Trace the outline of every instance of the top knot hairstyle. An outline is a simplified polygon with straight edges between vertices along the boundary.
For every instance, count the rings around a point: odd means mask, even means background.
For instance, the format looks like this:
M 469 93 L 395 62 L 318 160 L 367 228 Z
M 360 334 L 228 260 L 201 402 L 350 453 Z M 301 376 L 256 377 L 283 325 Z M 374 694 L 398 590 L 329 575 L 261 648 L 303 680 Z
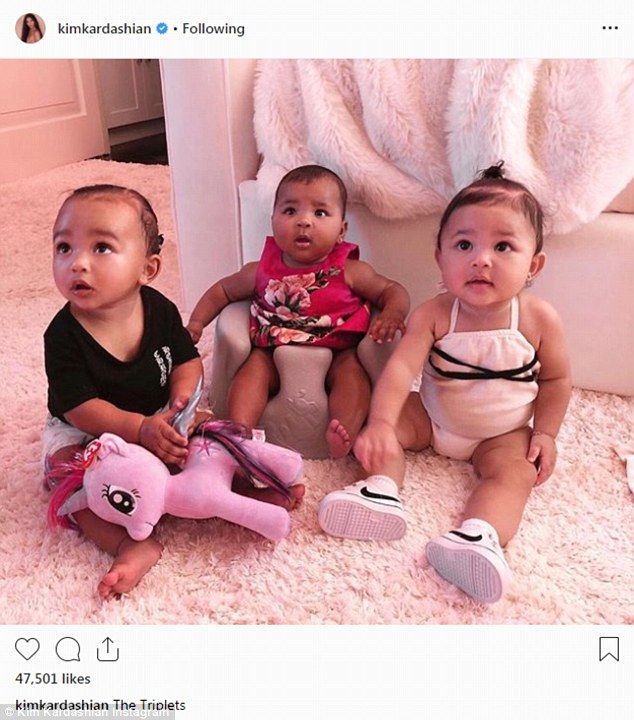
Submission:
M 506 178 L 503 171 L 504 161 L 500 161 L 481 172 L 475 181 L 458 192 L 449 203 L 442 216 L 437 237 L 437 249 L 440 249 L 441 237 L 443 230 L 451 215 L 459 208 L 464 206 L 481 204 L 488 205 L 505 205 L 524 215 L 529 221 L 535 231 L 536 248 L 535 254 L 541 252 L 543 245 L 543 226 L 544 222 L 543 211 L 538 201 L 525 185 Z
M 342 217 L 345 218 L 347 203 L 347 191 L 345 185 L 339 176 L 331 170 L 319 165 L 306 165 L 295 168 L 287 173 L 280 181 L 277 188 L 274 201 L 274 207 L 277 206 L 280 193 L 285 186 L 292 183 L 298 183 L 309 184 L 317 180 L 324 178 L 330 178 L 337 186 L 339 193 L 342 210 Z
M 118 198 L 133 204 L 138 210 L 146 241 L 147 255 L 160 254 L 164 239 L 163 235 L 159 233 L 157 216 L 149 202 L 142 194 L 133 189 L 111 184 L 95 184 L 97 185 L 83 186 L 73 191 L 65 200 L 64 204 L 75 199 L 106 197 Z

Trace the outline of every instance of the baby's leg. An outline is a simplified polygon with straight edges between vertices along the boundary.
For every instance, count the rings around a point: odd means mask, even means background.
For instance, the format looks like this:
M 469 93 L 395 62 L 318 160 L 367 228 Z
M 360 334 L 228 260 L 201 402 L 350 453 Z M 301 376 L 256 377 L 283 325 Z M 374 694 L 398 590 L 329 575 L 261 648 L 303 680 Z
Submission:
M 241 472 L 237 472 L 234 476 L 232 487 L 232 492 L 264 502 L 280 506 L 290 511 L 296 508 L 301 502 L 305 493 L 305 485 L 298 483 L 288 488 L 291 497 L 286 497 L 276 490 L 272 488 L 262 488 L 254 487 L 248 478 Z
M 383 448 L 381 453 L 375 453 L 365 470 L 370 475 L 386 475 L 393 479 L 399 488 L 403 485 L 405 466 L 405 459 L 404 450 L 421 451 L 430 445 L 432 436 L 431 422 L 417 392 L 410 392 L 400 414 L 395 430 L 396 440 Z
M 238 370 L 230 387 L 228 400 L 229 419 L 250 429 L 257 425 L 270 397 L 279 391 L 279 375 L 273 361 L 272 351 L 255 347 L 248 358 Z M 291 498 L 287 498 L 272 488 L 255 488 L 243 473 L 237 472 L 233 484 L 233 491 L 244 496 L 284 507 L 288 510 L 294 509 L 302 500 L 305 490 L 304 485 L 297 484 L 289 488 Z
M 231 420 L 244 425 L 250 429 L 257 425 L 270 397 L 279 391 L 279 376 L 274 364 L 271 350 L 259 348 L 254 348 L 247 359 L 236 373 L 230 387 L 228 397 L 228 412 Z
M 479 443 L 471 460 L 481 481 L 467 502 L 461 527 L 432 540 L 426 546 L 427 559 L 440 575 L 478 601 L 488 603 L 497 601 L 503 596 L 510 581 L 511 573 L 501 548 L 512 538 L 518 527 L 527 499 L 536 480 L 536 468 L 526 459 L 530 438 L 530 428 L 523 428 Z
M 158 561 L 162 555 L 163 546 L 151 537 L 139 542 L 132 540 L 123 527 L 106 522 L 89 510 L 86 509 L 73 514 L 73 518 L 84 534 L 88 538 L 115 558 L 113 564 L 98 585 L 98 592 L 105 601 L 124 593 L 129 592 Z
M 385 433 L 379 447 L 371 448 L 367 455 L 363 453 L 364 469 L 370 476 L 340 490 L 329 493 L 320 503 L 318 516 L 319 524 L 326 533 L 340 537 L 364 540 L 394 540 L 403 537 L 406 531 L 406 519 L 399 495 L 399 489 L 403 483 L 405 463 L 403 447 L 412 450 L 421 450 L 429 444 L 431 436 L 431 424 L 417 394 L 410 393 L 399 419 L 394 433 Z
M 485 441 L 476 448 L 472 460 L 474 468 L 481 479 L 480 483 L 473 492 L 467 503 L 464 514 L 464 518 L 478 518 L 486 521 L 497 530 L 501 546 L 505 546 L 516 533 L 528 498 L 536 480 L 537 472 L 535 466 L 526 459 L 530 440 L 530 429 L 526 427 Z
M 331 419 L 326 432 L 326 439 L 330 452 L 330 456 L 335 459 L 345 456 L 350 450 L 355 439 L 367 417 L 371 393 L 370 379 L 358 359 L 355 348 L 334 353 L 333 360 L 326 377 L 326 387 L 329 393 L 329 414 Z
M 120 594 L 129 592 L 161 557 L 163 546 L 151 537 L 139 543 L 131 539 L 124 527 L 106 522 L 89 510 L 86 509 L 73 513 L 73 518 L 85 536 L 111 555 L 115 557 L 114 563 L 98 585 L 98 592 L 103 599 L 110 599 Z M 55 470 L 60 464 L 69 462 L 84 449 L 82 445 L 69 445 L 46 457 L 46 484 L 51 489 L 57 478 Z

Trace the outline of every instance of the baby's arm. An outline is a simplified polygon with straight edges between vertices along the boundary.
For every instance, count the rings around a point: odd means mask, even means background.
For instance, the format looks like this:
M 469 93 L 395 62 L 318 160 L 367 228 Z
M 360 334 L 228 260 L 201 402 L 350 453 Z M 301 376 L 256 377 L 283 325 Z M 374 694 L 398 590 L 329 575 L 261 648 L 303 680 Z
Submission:
M 412 381 L 419 372 L 427 356 L 434 341 L 434 330 L 438 301 L 435 299 L 427 302 L 415 309 L 408 322 L 407 331 L 393 352 L 374 389 L 367 425 L 358 438 L 354 447 L 355 454 L 365 468 L 380 467 L 396 441 L 396 427 L 401 412 L 411 388 Z
M 168 423 L 180 408 L 175 406 L 164 412 L 147 417 L 141 414 L 122 410 L 106 400 L 93 398 L 65 413 L 64 417 L 70 424 L 87 433 L 96 437 L 105 432 L 116 434 L 128 442 L 143 445 L 166 463 L 180 464 L 186 458 L 187 439 L 182 436 Z
M 256 274 L 258 263 L 253 262 L 245 265 L 237 272 L 218 281 L 205 292 L 196 305 L 191 315 L 187 328 L 194 342 L 198 342 L 204 329 L 229 303 L 250 298 L 254 292 Z
M 194 393 L 203 373 L 203 368 L 201 359 L 197 357 L 175 366 L 169 377 L 170 391 L 169 410 L 146 417 L 141 427 L 139 437 L 139 443 L 150 450 L 166 463 L 182 463 L 187 455 L 183 451 L 182 436 L 180 430 L 174 427 L 176 414 L 185 408 L 190 398 Z M 187 437 L 194 428 L 195 422 L 193 417 L 187 429 Z M 177 445 L 174 441 L 174 431 L 181 439 Z M 170 459 L 174 457 L 178 460 Z
M 527 457 L 530 462 L 537 463 L 538 469 L 536 484 L 541 484 L 552 474 L 556 460 L 556 446 L 555 441 L 564 417 L 571 393 L 571 381 L 570 366 L 562 321 L 552 307 L 543 301 L 538 301 L 535 308 L 536 318 L 541 330 L 540 344 L 537 351 L 541 366 L 538 378 L 538 394 L 535 402 L 534 429 Z
M 347 260 L 345 270 L 346 282 L 353 292 L 380 308 L 381 312 L 371 323 L 368 333 L 377 343 L 391 342 L 399 329 L 403 334 L 405 330 L 405 319 L 410 307 L 410 296 L 402 285 L 379 274 L 367 263 L 356 260 Z
M 122 410 L 106 400 L 94 398 L 83 403 L 64 414 L 65 419 L 74 426 L 87 433 L 96 437 L 105 432 L 116 434 L 127 442 L 142 445 L 152 452 L 165 463 L 178 464 L 182 463 L 186 457 L 187 439 L 182 436 L 172 427 L 171 422 L 175 414 L 185 406 L 202 373 L 202 363 L 199 357 L 176 366 L 170 375 L 170 408 L 166 411 L 147 416 L 137 413 Z
M 170 387 L 170 407 L 180 404 L 183 408 L 194 391 L 203 372 L 202 362 L 200 358 L 193 358 L 193 359 L 183 363 L 175 367 L 169 377 Z

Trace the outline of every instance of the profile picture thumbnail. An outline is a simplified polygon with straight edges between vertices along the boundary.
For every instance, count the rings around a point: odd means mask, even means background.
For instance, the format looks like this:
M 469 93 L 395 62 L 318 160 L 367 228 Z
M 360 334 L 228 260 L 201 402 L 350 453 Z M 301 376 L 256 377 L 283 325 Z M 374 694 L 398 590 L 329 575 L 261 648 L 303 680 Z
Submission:
M 39 42 L 43 37 L 46 31 L 45 24 L 39 15 L 32 13 L 26 13 L 20 17 L 16 23 L 16 33 L 20 40 L 25 43 L 30 44 Z

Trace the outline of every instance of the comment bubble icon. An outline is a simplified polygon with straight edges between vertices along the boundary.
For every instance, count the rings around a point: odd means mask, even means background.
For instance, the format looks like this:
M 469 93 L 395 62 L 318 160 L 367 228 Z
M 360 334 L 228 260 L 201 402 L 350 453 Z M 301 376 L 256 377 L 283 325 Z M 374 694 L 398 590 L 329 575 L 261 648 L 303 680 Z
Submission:
M 63 661 L 67 662 L 76 661 L 80 661 L 80 646 L 78 642 L 75 638 L 67 636 L 62 638 L 56 643 L 55 650 L 58 657 Z

